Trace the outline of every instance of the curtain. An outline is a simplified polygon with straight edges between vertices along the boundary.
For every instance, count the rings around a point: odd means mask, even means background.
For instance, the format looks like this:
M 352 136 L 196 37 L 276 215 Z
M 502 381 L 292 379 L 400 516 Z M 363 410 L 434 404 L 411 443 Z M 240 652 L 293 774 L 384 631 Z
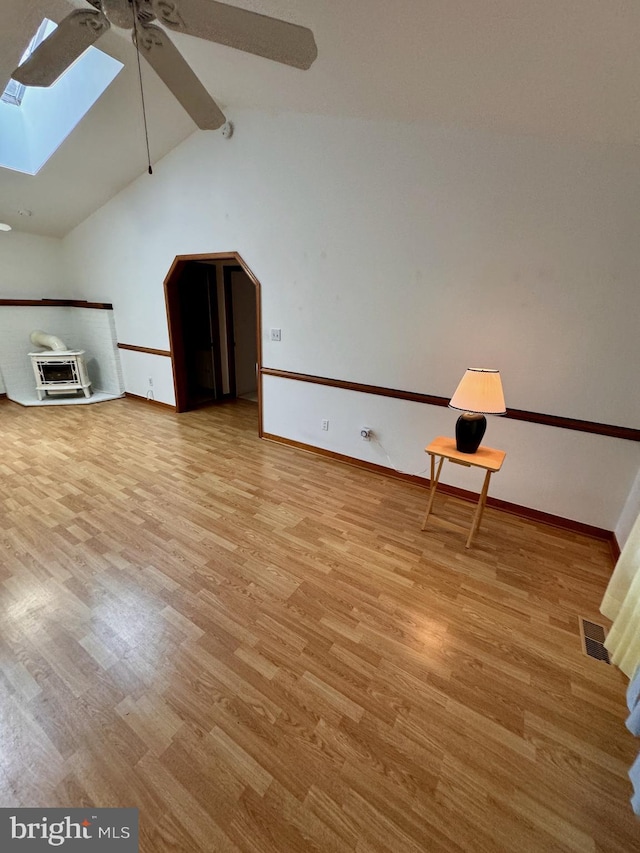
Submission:
M 613 622 L 605 642 L 612 661 L 631 679 L 640 663 L 640 515 L 639 515 L 625 544 L 615 568 L 601 605 L 601 612 Z

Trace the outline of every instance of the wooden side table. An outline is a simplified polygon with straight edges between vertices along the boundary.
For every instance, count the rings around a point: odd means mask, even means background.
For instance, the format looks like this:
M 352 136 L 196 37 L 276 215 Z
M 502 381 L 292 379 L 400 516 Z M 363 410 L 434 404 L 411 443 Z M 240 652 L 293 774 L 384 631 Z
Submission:
M 430 455 L 431 463 L 430 493 L 425 516 L 421 529 L 424 530 L 431 512 L 442 467 L 444 460 L 467 467 L 483 468 L 486 472 L 482 489 L 465 547 L 469 548 L 479 527 L 486 502 L 491 475 L 500 470 L 506 455 L 504 451 L 494 449 L 481 445 L 476 452 L 472 454 L 463 453 L 457 450 L 455 439 L 446 437 L 437 437 L 425 448 L 425 452 Z M 435 466 L 435 457 L 440 457 L 436 473 Z

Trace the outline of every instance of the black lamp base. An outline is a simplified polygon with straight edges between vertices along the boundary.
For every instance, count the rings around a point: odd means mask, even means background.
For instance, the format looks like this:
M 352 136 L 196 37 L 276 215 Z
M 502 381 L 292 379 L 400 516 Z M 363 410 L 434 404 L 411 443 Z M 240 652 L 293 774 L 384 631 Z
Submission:
M 469 412 L 464 412 L 458 419 L 456 423 L 456 447 L 459 452 L 471 454 L 476 452 L 486 431 L 487 422 L 485 417 L 481 414 Z

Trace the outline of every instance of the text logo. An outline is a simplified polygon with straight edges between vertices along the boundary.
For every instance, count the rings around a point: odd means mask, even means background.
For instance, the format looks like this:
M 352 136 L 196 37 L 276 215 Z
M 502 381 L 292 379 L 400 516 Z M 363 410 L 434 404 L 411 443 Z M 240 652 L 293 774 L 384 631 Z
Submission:
M 0 809 L 0 850 L 4 853 L 36 853 L 59 849 L 73 853 L 77 851 L 104 853 L 138 853 L 138 810 L 134 808 L 76 809 L 53 808 L 49 809 L 23 808 L 13 809 Z

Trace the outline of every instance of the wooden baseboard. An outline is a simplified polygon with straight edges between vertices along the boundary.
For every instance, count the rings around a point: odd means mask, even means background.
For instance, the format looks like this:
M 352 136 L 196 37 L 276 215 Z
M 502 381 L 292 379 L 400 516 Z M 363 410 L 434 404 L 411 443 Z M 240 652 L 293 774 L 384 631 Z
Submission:
M 578 533 L 600 540 L 609 542 L 615 561 L 615 549 L 620 552 L 614 532 L 609 530 L 498 499 L 490 496 L 487 499 L 487 506 L 536 522 Z M 262 438 L 329 458 L 379 474 L 408 482 L 425 489 L 430 485 L 430 479 L 396 471 L 392 469 L 378 464 L 355 458 L 329 450 L 268 433 L 264 433 Z M 439 492 L 477 503 L 479 497 L 477 493 L 439 482 L 438 487 Z
M 171 410 L 169 411 L 175 412 L 176 410 L 175 406 L 170 404 L 165 403 L 160 401 L 149 399 L 140 395 L 134 394 L 130 392 L 125 392 L 125 398 L 160 407 L 166 410 Z

